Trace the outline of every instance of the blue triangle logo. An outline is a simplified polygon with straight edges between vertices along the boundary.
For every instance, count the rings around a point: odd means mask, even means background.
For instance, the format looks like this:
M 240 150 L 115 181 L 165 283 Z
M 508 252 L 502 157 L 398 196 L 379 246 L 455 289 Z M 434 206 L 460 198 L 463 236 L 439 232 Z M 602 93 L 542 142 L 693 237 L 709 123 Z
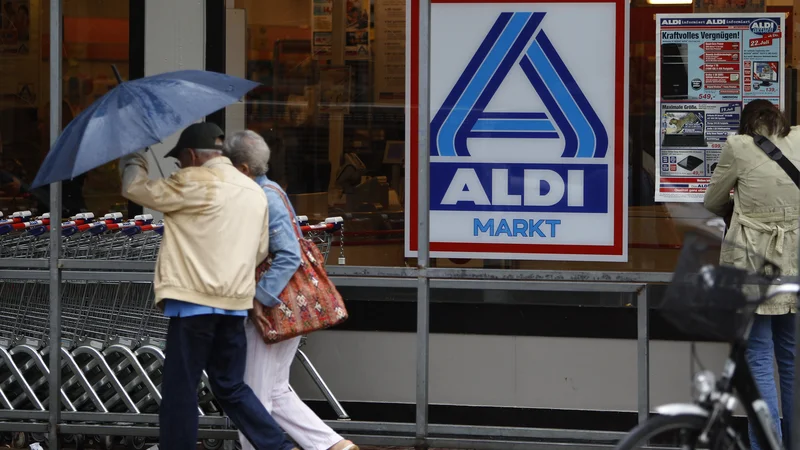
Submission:
M 546 13 L 516 12 L 501 13 L 434 117 L 431 126 L 432 138 L 430 148 L 431 156 L 454 157 L 469 157 L 468 138 L 507 139 L 563 139 L 565 144 L 562 153 L 563 158 L 604 158 L 608 149 L 608 135 L 602 123 L 541 26 Z M 515 64 L 519 65 L 532 87 L 545 105 L 546 112 L 486 112 L 486 107 Z

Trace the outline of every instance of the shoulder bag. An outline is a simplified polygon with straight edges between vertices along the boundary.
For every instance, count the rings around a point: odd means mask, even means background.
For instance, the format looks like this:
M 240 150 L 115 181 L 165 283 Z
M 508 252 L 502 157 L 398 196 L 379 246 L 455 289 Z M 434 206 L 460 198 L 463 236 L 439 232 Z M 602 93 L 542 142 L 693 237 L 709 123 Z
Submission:
M 325 261 L 318 247 L 312 242 L 302 236 L 296 224 L 292 226 L 300 246 L 301 254 L 300 266 L 279 296 L 281 304 L 274 307 L 267 307 L 254 298 L 253 307 L 249 314 L 250 319 L 260 333 L 265 343 L 272 344 L 340 324 L 349 318 L 341 295 L 329 279 L 324 266 Z M 270 268 L 272 261 L 271 255 L 256 268 L 256 281 L 260 280 L 261 276 Z M 293 210 L 290 206 L 289 201 L 281 191 L 270 186 L 265 186 L 278 192 L 290 214 Z

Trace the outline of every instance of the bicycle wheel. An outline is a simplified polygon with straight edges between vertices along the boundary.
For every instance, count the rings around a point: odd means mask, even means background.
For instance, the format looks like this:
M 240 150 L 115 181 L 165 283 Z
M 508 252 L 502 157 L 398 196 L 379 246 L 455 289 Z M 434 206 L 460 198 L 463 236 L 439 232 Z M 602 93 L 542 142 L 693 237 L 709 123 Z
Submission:
M 633 429 L 617 446 L 617 450 L 631 450 L 645 448 L 679 448 L 683 449 L 712 448 L 721 450 L 737 448 L 738 437 L 730 429 L 725 435 L 715 439 L 720 442 L 698 445 L 698 438 L 707 423 L 707 418 L 690 415 L 680 415 L 676 416 L 655 416 Z

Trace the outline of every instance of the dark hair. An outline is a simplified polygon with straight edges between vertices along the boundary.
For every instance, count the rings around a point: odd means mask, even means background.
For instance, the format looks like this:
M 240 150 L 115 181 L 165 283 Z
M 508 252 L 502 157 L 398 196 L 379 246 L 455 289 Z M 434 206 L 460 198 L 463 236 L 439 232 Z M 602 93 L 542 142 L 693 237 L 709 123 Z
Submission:
M 782 137 L 788 136 L 790 130 L 790 126 L 789 122 L 783 113 L 779 110 L 777 106 L 766 100 L 758 99 L 747 104 L 742 111 L 741 120 L 738 132 L 741 135 L 746 135 L 753 136 L 765 132 L 770 135 L 776 135 Z

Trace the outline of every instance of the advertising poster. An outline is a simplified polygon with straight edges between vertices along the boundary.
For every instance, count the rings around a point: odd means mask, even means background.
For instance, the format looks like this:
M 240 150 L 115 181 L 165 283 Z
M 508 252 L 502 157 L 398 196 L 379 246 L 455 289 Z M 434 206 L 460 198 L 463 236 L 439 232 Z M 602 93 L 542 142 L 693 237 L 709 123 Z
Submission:
M 313 0 L 312 18 L 313 40 L 313 50 L 315 58 L 324 60 L 332 58 L 332 52 L 331 48 L 332 44 L 332 14 L 333 0 Z
M 369 32 L 370 18 L 370 4 L 369 0 L 347 0 L 346 7 L 345 60 L 368 60 L 370 55 L 370 36 Z
M 627 34 L 628 0 L 598 1 L 577 6 L 570 1 L 497 3 L 484 1 L 431 0 L 430 106 L 429 148 L 419 148 L 419 110 L 429 105 L 420 102 L 419 34 L 417 2 L 411 2 L 409 38 L 406 156 L 406 255 L 413 258 L 417 253 L 419 188 L 418 151 L 429 151 L 430 254 L 437 258 L 602 261 L 627 261 L 627 195 L 628 41 Z M 593 42 L 592 51 L 586 52 L 586 42 Z
M 345 23 L 345 39 L 344 60 L 368 60 L 370 55 L 370 35 L 369 31 L 370 21 L 370 9 L 369 0 L 346 0 Z M 313 4 L 312 17 L 313 39 L 314 58 L 324 60 L 332 58 L 332 18 L 333 0 L 312 0 Z
M 12 55 L 24 55 L 28 54 L 30 50 L 31 30 L 31 6 L 29 0 L 5 0 L 0 8 L 0 52 L 3 56 Z
M 377 0 L 375 4 L 375 46 L 374 59 L 375 63 L 374 88 L 374 98 L 381 103 L 391 103 L 402 104 L 405 100 L 405 68 L 406 56 L 405 52 L 406 32 L 406 0 Z
M 702 202 L 706 188 L 715 169 L 727 137 L 737 131 L 743 106 L 755 99 L 766 99 L 783 109 L 784 39 L 784 14 L 751 14 L 657 15 L 656 78 L 656 201 L 683 202 Z
M 319 68 L 320 88 L 319 112 L 327 113 L 334 109 L 338 109 L 346 115 L 349 111 L 349 107 L 351 92 L 351 68 L 348 66 L 339 67 L 335 66 L 327 66 Z

